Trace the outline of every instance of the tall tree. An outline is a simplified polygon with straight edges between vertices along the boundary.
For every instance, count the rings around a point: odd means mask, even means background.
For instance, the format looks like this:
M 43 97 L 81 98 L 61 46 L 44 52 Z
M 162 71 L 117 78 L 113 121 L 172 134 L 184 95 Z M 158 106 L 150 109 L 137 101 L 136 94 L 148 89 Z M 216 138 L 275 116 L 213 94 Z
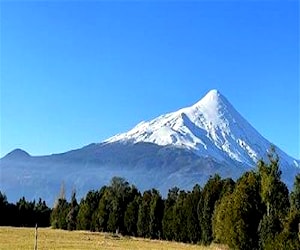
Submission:
M 278 216 L 273 213 L 268 214 L 270 215 L 265 214 L 260 222 L 259 229 L 259 240 L 260 248 L 263 249 L 267 249 L 272 245 L 275 238 L 283 229 L 283 226 Z
M 179 190 L 178 186 L 173 188 L 168 191 L 168 196 L 164 203 L 164 213 L 162 223 L 163 234 L 163 238 L 167 240 L 172 240 L 175 238 L 174 233 L 174 212 L 173 214 L 174 207 L 178 198 Z
M 126 200 L 127 194 L 128 194 L 130 190 L 129 183 L 123 178 L 117 177 L 113 177 L 111 181 L 111 183 L 109 187 L 110 201 L 110 211 L 108 221 L 108 229 L 109 231 L 118 232 L 123 232 L 124 230 L 124 216 L 127 205 Z
M 296 175 L 294 183 L 293 192 L 292 190 L 290 197 L 291 195 L 291 207 L 299 211 L 300 213 L 300 174 L 299 174 L 297 175 Z
M 266 206 L 266 213 L 268 217 L 272 213 L 281 217 L 283 217 L 287 214 L 289 206 L 288 190 L 285 184 L 281 180 L 281 172 L 279 166 L 279 158 L 275 151 L 274 147 L 271 148 L 268 154 L 269 163 L 265 163 L 262 159 L 258 163 L 258 172 L 260 177 L 261 195 L 263 201 Z
M 201 237 L 201 231 L 200 224 L 198 218 L 197 212 L 197 208 L 201 195 L 201 190 L 199 185 L 195 185 L 191 193 L 188 193 L 185 204 L 186 209 L 187 223 L 187 227 L 186 229 L 188 234 L 188 238 L 189 242 L 194 243 L 196 243 L 200 241 Z
M 151 238 L 153 239 L 157 239 L 161 238 L 162 234 L 162 220 L 163 216 L 164 204 L 162 198 L 160 194 L 156 189 L 152 189 L 152 195 L 150 205 L 150 209 L 149 214 L 150 212 L 149 218 L 150 216 L 149 229 L 149 233 Z
M 265 213 L 260 223 L 259 231 L 260 241 L 260 247 L 265 248 L 270 245 L 270 241 L 273 241 L 275 236 L 279 234 L 283 230 L 285 219 L 288 214 L 290 206 L 289 199 L 288 190 L 285 184 L 281 180 L 281 173 L 279 165 L 279 158 L 275 151 L 275 147 L 271 147 L 271 148 L 268 154 L 269 163 L 265 163 L 262 159 L 258 163 L 258 171 L 260 179 L 260 194 L 263 202 L 266 208 Z
M 74 230 L 76 229 L 77 221 L 77 216 L 79 208 L 78 203 L 76 197 L 76 192 L 74 191 L 72 192 L 71 201 L 69 207 L 69 209 L 66 220 L 67 224 L 67 229 L 70 230 Z
M 35 217 L 35 221 L 38 225 L 40 227 L 48 227 L 50 224 L 50 219 L 51 209 L 47 206 L 45 201 L 42 201 L 42 200 L 40 197 L 39 200 L 35 205 L 34 209 Z
M 95 231 L 97 227 L 97 216 L 99 203 L 101 198 L 104 193 L 106 186 L 105 186 L 100 189 L 100 191 L 89 191 L 84 199 L 81 200 L 77 217 L 77 229 Z
M 138 214 L 137 229 L 138 236 L 143 237 L 150 237 L 149 225 L 150 223 L 150 205 L 152 198 L 152 194 L 150 190 L 148 190 L 143 193 L 143 194 L 139 208 Z
M 238 181 L 235 190 L 231 195 L 230 193 L 225 194 L 215 209 L 213 219 L 213 228 L 215 240 L 228 245 L 231 249 L 258 249 L 258 229 L 259 223 L 262 217 L 262 203 L 260 195 L 260 190 L 259 179 L 256 173 L 252 172 L 246 172 Z
M 186 242 L 188 241 L 187 222 L 187 216 L 186 205 L 187 193 L 184 191 L 182 189 L 179 193 L 178 197 L 175 204 L 173 208 L 173 227 L 174 239 L 177 241 L 182 242 Z
M 134 199 L 134 200 L 129 203 L 125 212 L 124 219 L 125 233 L 129 235 L 136 236 L 137 236 L 137 228 L 139 209 L 139 203 L 141 199 L 140 196 L 137 195 Z
M 35 221 L 34 209 L 35 207 L 35 201 L 29 202 L 31 201 L 26 201 L 25 197 L 22 197 L 16 204 L 16 206 L 18 210 L 18 220 L 20 224 L 20 226 L 26 226 L 24 227 L 30 226 L 34 226 L 36 222 Z
M 98 231 L 108 231 L 108 230 L 107 226 L 108 222 L 110 207 L 110 193 L 108 188 L 106 188 L 101 198 L 100 199 L 97 211 L 96 221 L 97 221 L 96 227 Z
M 8 207 L 9 209 L 7 198 L 5 194 L 0 191 L 0 212 L 1 210 L 0 215 L 0 224 L 1 226 L 5 225 L 9 225 L 9 211 Z
M 51 225 L 53 228 L 66 229 L 67 229 L 67 216 L 69 208 L 69 204 L 66 199 L 65 196 L 65 186 L 63 182 L 61 186 L 59 198 L 56 199 L 54 203 L 54 207 L 53 207 L 50 219 Z
M 274 214 L 272 213 L 268 216 L 265 215 L 261 223 L 260 238 L 261 248 L 268 249 L 300 249 L 300 236 L 299 232 L 300 214 L 299 206 L 300 190 L 300 176 L 299 174 L 295 177 L 294 188 L 290 195 L 291 205 L 290 209 L 286 217 L 282 219 L 278 214 Z
M 201 230 L 202 235 L 201 236 L 202 243 L 206 245 L 210 244 L 213 238 L 212 235 L 212 217 L 214 210 L 215 205 L 221 196 L 222 188 L 223 188 L 223 184 L 220 176 L 216 174 L 215 176 L 210 178 L 204 187 L 202 193 L 198 206 L 198 216 L 200 224 Z
M 66 220 L 69 208 L 69 204 L 66 199 L 63 199 L 59 198 L 57 202 L 56 202 L 51 214 L 51 224 L 53 228 L 66 229 L 67 229 L 67 222 Z

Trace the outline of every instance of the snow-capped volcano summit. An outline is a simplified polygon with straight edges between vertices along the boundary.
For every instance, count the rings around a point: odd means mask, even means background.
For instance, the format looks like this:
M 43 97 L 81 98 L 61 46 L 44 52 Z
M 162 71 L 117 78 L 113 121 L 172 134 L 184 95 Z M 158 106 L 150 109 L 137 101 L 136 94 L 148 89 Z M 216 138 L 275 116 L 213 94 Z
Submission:
M 193 105 L 168 114 L 162 115 L 150 121 L 140 123 L 131 130 L 125 133 L 114 136 L 106 140 L 105 143 L 120 142 L 134 142 L 148 142 L 163 146 L 168 145 L 191 149 L 198 155 L 212 157 L 220 161 L 234 160 L 250 166 L 254 165 L 258 159 L 266 156 L 267 151 L 270 147 L 271 143 L 264 138 L 241 116 L 224 96 L 218 90 L 212 89 L 202 99 Z M 277 152 L 282 160 L 287 161 L 290 165 L 294 160 L 288 156 L 278 148 Z

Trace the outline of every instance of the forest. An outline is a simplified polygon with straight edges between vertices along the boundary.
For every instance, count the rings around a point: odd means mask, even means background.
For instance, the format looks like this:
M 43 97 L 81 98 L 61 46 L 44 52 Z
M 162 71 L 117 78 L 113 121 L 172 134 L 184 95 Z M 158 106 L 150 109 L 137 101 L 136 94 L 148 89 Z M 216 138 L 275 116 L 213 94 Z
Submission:
M 234 181 L 230 178 L 222 179 L 219 175 L 211 176 L 204 186 L 195 185 L 191 191 L 187 191 L 174 187 L 170 189 L 165 199 L 155 188 L 141 193 L 136 187 L 120 177 L 114 177 L 108 186 L 104 186 L 97 190 L 91 190 L 78 203 L 75 190 L 68 202 L 63 189 L 53 208 L 49 208 L 43 200 L 29 202 L 23 197 L 15 204 L 8 202 L 5 194 L 0 192 L 0 225 L 21 226 L 33 226 L 37 223 L 39 227 L 50 226 L 56 228 L 68 230 L 83 230 L 118 233 L 131 236 L 208 245 L 214 242 L 228 245 L 232 249 L 300 249 L 299 233 L 300 225 L 300 174 L 295 177 L 293 190 L 289 191 L 285 184 L 281 180 L 280 162 L 276 154 L 273 150 L 268 156 L 268 161 L 259 160 L 256 167 L 253 171 L 245 172 L 238 180 Z

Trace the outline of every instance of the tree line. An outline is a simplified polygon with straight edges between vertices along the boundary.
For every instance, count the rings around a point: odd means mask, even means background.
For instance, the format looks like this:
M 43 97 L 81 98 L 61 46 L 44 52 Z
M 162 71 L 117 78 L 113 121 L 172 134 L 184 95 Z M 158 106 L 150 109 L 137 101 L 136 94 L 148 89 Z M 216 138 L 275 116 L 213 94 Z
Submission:
M 16 203 L 9 203 L 5 194 L 0 191 L 0 226 L 4 226 L 27 227 L 32 227 L 37 224 L 42 227 L 50 226 L 50 221 L 51 209 L 47 205 L 45 201 L 40 198 L 37 203 L 34 199 L 34 201 L 28 201 L 23 197 L 19 199 Z
M 63 192 L 57 200 L 49 216 L 49 220 L 53 228 L 72 230 L 85 230 L 105 232 L 116 232 L 125 235 L 135 236 L 153 239 L 162 239 L 190 243 L 199 243 L 207 245 L 213 242 L 225 244 L 232 249 L 300 249 L 299 235 L 300 219 L 300 175 L 296 176 L 293 189 L 290 194 L 285 184 L 281 180 L 281 172 L 279 168 L 279 160 L 275 152 L 271 150 L 268 163 L 262 160 L 258 161 L 256 169 L 243 174 L 236 182 L 229 178 L 223 179 L 218 175 L 212 176 L 202 188 L 196 184 L 191 191 L 185 191 L 175 187 L 169 190 L 167 197 L 163 198 L 157 189 L 152 189 L 141 193 L 134 185 L 130 185 L 125 179 L 118 177 L 113 178 L 108 186 L 104 186 L 99 190 L 89 192 L 78 204 L 75 191 L 68 202 Z

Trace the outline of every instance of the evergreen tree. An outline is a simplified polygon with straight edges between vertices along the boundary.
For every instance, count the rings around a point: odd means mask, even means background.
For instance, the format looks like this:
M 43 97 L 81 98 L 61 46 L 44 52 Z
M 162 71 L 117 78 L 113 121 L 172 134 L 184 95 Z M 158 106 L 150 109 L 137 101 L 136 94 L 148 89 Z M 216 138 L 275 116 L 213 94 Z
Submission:
M 65 194 L 65 186 L 63 181 L 61 185 L 59 197 L 55 200 L 54 206 L 51 213 L 50 219 L 51 225 L 53 228 L 62 229 L 67 229 L 67 220 L 66 222 L 69 206 L 69 204 L 66 199 Z
M 137 228 L 137 232 L 138 236 L 143 237 L 150 237 L 150 232 L 149 228 L 150 220 L 150 205 L 152 198 L 152 194 L 150 190 L 144 192 L 142 197 L 141 199 L 141 203 L 139 207 L 138 215 Z
M 179 189 L 178 187 L 175 187 L 169 190 L 167 199 L 165 201 L 164 209 L 164 213 L 162 223 L 163 234 L 163 238 L 167 240 L 171 240 L 175 239 L 174 230 L 174 215 L 173 211 L 178 197 Z
M 283 219 L 279 220 L 280 217 L 277 214 L 276 218 L 272 213 L 270 218 L 265 218 L 268 216 L 265 216 L 261 223 L 263 228 L 260 230 L 261 242 L 261 248 L 268 249 L 296 249 L 300 249 L 300 241 L 299 226 L 300 221 L 299 198 L 299 193 L 300 175 L 297 175 L 295 179 L 294 188 L 290 196 L 291 198 L 291 206 L 287 216 Z
M 246 172 L 238 181 L 232 194 L 228 193 L 224 195 L 216 207 L 213 218 L 213 226 L 214 236 L 217 242 L 220 242 L 226 244 L 233 249 L 258 249 L 258 231 L 259 223 L 262 217 L 262 203 L 259 191 L 260 191 L 259 178 L 254 172 Z
M 178 197 L 175 204 L 173 208 L 173 227 L 174 239 L 177 241 L 182 242 L 186 242 L 188 241 L 187 228 L 187 217 L 186 204 L 187 194 L 185 191 L 181 190 L 179 193 Z
M 90 213 L 89 205 L 83 198 L 80 202 L 79 207 L 79 209 L 77 217 L 77 227 L 75 227 L 79 230 L 90 230 L 91 220 L 92 213 Z
M 0 215 L 0 224 L 1 226 L 5 225 L 9 225 L 10 224 L 9 221 L 9 212 L 8 207 L 9 209 L 7 198 L 5 194 L 0 191 L 0 212 L 1 210 Z
M 139 208 L 140 196 L 136 196 L 134 200 L 129 203 L 125 212 L 124 221 L 125 230 L 126 234 L 134 236 L 137 236 L 137 228 L 138 218 Z
M 150 216 L 149 214 L 150 219 L 149 226 L 149 230 L 150 238 L 154 239 L 158 239 L 161 238 L 162 234 L 162 220 L 163 216 L 164 204 L 161 196 L 158 190 L 152 189 L 152 195 L 150 205 L 150 212 L 149 210 Z
M 69 209 L 66 220 L 67 224 L 67 229 L 70 230 L 74 230 L 76 229 L 77 221 L 77 216 L 79 208 L 76 197 L 76 192 L 74 191 L 72 192 L 71 201 L 69 207 Z
M 109 199 L 110 201 L 109 194 L 110 196 L 109 191 L 107 187 L 99 202 L 97 213 L 97 230 L 100 231 L 104 232 L 108 230 L 107 226 L 108 222 L 109 214 Z
M 111 183 L 109 187 L 110 207 L 110 211 L 108 219 L 107 227 L 109 231 L 114 232 L 123 232 L 124 230 L 124 216 L 127 205 L 126 199 L 128 194 L 130 191 L 129 183 L 123 178 L 117 177 L 113 177 L 111 181 Z
M 188 194 L 185 204 L 186 209 L 187 223 L 187 229 L 186 227 L 189 242 L 193 243 L 197 243 L 201 238 L 201 231 L 200 224 L 198 218 L 197 212 L 197 208 L 201 195 L 201 190 L 199 185 L 195 185 L 192 192 Z
M 299 211 L 300 211 L 300 174 L 299 174 L 297 175 L 296 175 L 294 183 L 293 192 L 292 190 L 290 197 L 291 195 L 291 207 Z
M 233 193 L 233 192 L 235 188 L 235 183 L 231 178 L 227 178 L 222 180 L 222 189 L 221 193 L 220 198 L 224 196 L 225 195 Z
M 16 206 L 18 210 L 18 215 L 17 215 L 19 226 L 27 227 L 34 226 L 36 222 L 35 221 L 35 216 L 34 211 L 35 205 L 35 201 L 32 202 L 26 201 L 25 197 L 22 197 L 16 204 Z
M 219 175 L 215 175 L 215 176 L 210 178 L 204 187 L 202 193 L 198 206 L 198 216 L 200 224 L 201 232 L 201 237 L 202 243 L 206 245 L 210 244 L 213 238 L 212 235 L 212 217 L 214 210 L 215 205 L 221 196 L 221 195 L 223 184 Z
M 298 250 L 300 249 L 300 245 L 299 238 L 289 232 L 285 230 L 278 234 L 277 234 L 273 240 L 268 243 L 270 244 L 265 245 L 264 249 L 269 250 L 279 249 L 290 250 Z
M 50 221 L 51 209 L 47 206 L 45 201 L 42 201 L 42 200 L 40 197 L 39 200 L 35 205 L 34 209 L 35 219 L 35 224 L 36 222 L 39 227 L 47 227 L 50 225 Z
M 62 198 L 59 198 L 55 204 L 51 214 L 51 224 L 53 228 L 63 229 L 67 229 L 67 217 L 69 210 L 69 204 L 66 199 Z
M 281 172 L 279 168 L 279 160 L 278 156 L 275 152 L 274 146 L 272 147 L 268 156 L 269 160 L 269 164 L 268 164 L 261 160 L 258 163 L 258 170 L 260 178 L 261 194 L 262 199 L 266 207 L 266 213 L 269 217 L 273 212 L 273 215 L 277 215 L 281 217 L 285 217 L 288 211 L 289 207 L 289 203 L 288 190 L 285 184 L 281 180 Z
M 98 208 L 100 200 L 106 188 L 106 186 L 102 187 L 100 191 L 89 191 L 84 199 L 81 200 L 77 217 L 77 229 L 82 230 L 86 230 L 95 231 L 97 227 L 98 224 L 97 219 Z
M 283 226 L 277 215 L 276 215 L 272 213 L 268 215 L 266 214 L 264 215 L 260 223 L 259 230 L 260 247 L 261 249 L 265 249 L 269 247 L 268 246 L 272 245 L 272 241 L 273 242 L 275 237 L 282 231 L 283 227 Z
M 290 206 L 289 201 L 288 190 L 285 184 L 281 180 L 281 172 L 279 168 L 279 160 L 278 156 L 275 152 L 274 146 L 272 147 L 268 155 L 269 163 L 265 163 L 264 161 L 260 160 L 258 163 L 258 171 L 260 179 L 260 192 L 262 200 L 266 208 L 266 211 L 260 224 L 259 230 L 260 242 L 260 247 L 265 248 L 271 244 L 270 242 L 274 240 L 274 238 L 282 232 L 285 219 L 288 214 Z
M 17 204 L 9 203 L 5 194 L 0 191 L 0 225 L 10 226 L 14 226 L 33 227 L 36 223 L 40 226 L 44 227 L 49 226 L 51 209 L 48 208 L 45 202 L 40 199 L 37 204 L 35 201 L 27 201 L 24 197 L 20 198 Z
M 221 243 L 229 245 L 231 238 L 233 228 L 232 227 L 231 215 L 232 199 L 233 194 L 227 193 L 229 194 L 224 195 L 218 203 L 214 211 L 212 224 L 213 234 L 214 241 L 217 243 Z

